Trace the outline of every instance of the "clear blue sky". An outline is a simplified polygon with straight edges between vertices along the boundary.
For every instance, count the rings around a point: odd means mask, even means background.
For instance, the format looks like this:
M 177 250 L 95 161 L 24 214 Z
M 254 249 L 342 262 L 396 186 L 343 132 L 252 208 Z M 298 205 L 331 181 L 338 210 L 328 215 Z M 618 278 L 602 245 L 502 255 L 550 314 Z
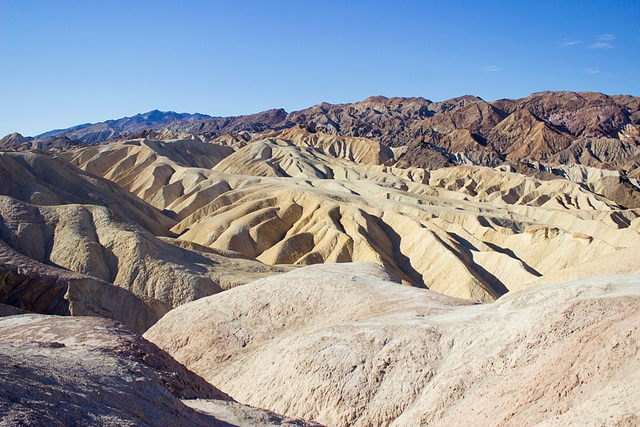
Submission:
M 487 100 L 523 97 L 541 90 L 597 91 L 612 94 L 640 95 L 640 1 L 338 1 L 326 0 L 274 1 L 112 1 L 106 0 L 62 1 L 0 0 L 0 136 L 16 131 L 31 136 L 57 128 L 133 115 L 155 109 L 225 116 L 247 114 L 280 107 L 292 112 L 324 101 L 332 103 L 356 102 L 372 95 L 397 96 L 421 96 L 436 102 L 469 93 Z

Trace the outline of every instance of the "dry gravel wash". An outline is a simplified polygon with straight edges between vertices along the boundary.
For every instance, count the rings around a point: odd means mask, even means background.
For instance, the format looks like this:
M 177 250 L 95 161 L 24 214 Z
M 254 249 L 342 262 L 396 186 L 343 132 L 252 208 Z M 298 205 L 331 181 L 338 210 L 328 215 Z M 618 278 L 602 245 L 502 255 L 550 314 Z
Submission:
M 116 322 L 105 319 L 82 317 L 65 317 L 25 314 L 0 318 L 0 426 L 26 425 L 37 426 L 99 425 L 108 426 L 312 426 L 317 424 L 281 416 L 275 413 L 239 404 L 187 369 L 154 345 Z
M 392 425 L 396 426 L 437 425 L 638 425 L 640 421 L 640 275 L 601 276 L 562 284 L 539 284 L 504 296 L 493 303 L 482 305 L 391 282 L 388 272 L 369 262 L 312 266 L 264 279 L 184 305 L 168 313 L 144 335 L 188 367 L 242 403 L 335 426 Z

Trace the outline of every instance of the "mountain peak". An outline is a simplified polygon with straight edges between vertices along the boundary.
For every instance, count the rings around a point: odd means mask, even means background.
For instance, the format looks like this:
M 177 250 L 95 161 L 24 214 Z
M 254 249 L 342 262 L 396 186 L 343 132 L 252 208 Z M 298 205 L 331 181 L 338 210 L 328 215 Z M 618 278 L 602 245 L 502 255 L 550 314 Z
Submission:
M 28 141 L 25 137 L 19 133 L 14 132 L 0 139 L 0 148 L 10 148 L 19 146 Z

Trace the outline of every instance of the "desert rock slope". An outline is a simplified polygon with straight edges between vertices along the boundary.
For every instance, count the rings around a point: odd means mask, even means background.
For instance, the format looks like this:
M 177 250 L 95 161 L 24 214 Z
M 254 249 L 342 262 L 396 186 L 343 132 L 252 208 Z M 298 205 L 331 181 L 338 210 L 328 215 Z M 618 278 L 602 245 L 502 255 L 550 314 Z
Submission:
M 64 317 L 17 313 L 0 319 L 0 425 L 97 425 L 112 426 L 135 425 L 218 426 L 240 425 L 255 426 L 271 425 L 294 426 L 315 425 L 266 411 L 241 405 L 178 363 L 166 353 L 120 324 L 111 320 L 89 317 Z
M 335 426 L 393 425 L 398 426 L 433 425 L 633 425 L 640 422 L 640 340 L 640 275 L 603 276 L 561 284 L 536 285 L 505 296 L 491 304 L 477 305 L 430 291 L 394 284 L 389 274 L 373 263 L 311 266 L 265 279 L 181 306 L 166 315 L 144 335 L 187 366 L 241 402 Z
M 226 144 L 196 140 L 168 140 L 133 139 L 69 152 L 63 156 L 87 172 L 107 178 L 152 205 L 174 221 L 170 230 L 181 244 L 208 248 L 219 253 L 236 253 L 269 265 L 301 265 L 368 260 L 382 265 L 405 282 L 453 296 L 484 302 L 491 301 L 510 290 L 520 289 L 552 272 L 558 278 L 565 272 L 568 279 L 580 277 L 580 269 L 575 267 L 620 252 L 620 256 L 600 266 L 604 274 L 630 259 L 640 246 L 638 210 L 627 208 L 603 195 L 613 186 L 599 174 L 586 175 L 581 183 L 560 178 L 544 180 L 510 171 L 479 166 L 460 166 L 429 170 L 421 168 L 400 168 L 384 165 L 394 153 L 375 141 L 358 137 L 335 137 L 299 128 L 263 135 L 262 139 Z
M 15 132 L 0 140 L 0 315 L 1 423 L 51 423 L 78 420 L 100 424 L 156 424 L 305 425 L 299 418 L 331 425 L 490 425 L 555 424 L 632 425 L 640 423 L 638 351 L 640 248 L 640 97 L 585 92 L 537 92 L 523 99 L 486 101 L 472 95 L 436 102 L 421 98 L 372 97 L 351 104 L 319 104 L 290 114 L 279 108 L 235 118 L 157 111 L 25 137 Z M 194 373 L 137 334 L 144 334 Z
M 182 242 L 177 243 L 169 229 L 177 222 L 112 182 L 78 169 L 64 160 L 40 153 L 5 152 L 0 154 L 0 253 L 3 264 L 0 270 L 1 302 L 46 314 L 99 315 L 119 320 L 141 333 L 172 307 L 284 269 L 270 267 L 237 254 L 220 254 L 213 250 Z
M 186 137 L 208 141 L 216 138 L 243 140 L 252 139 L 251 134 L 278 131 L 298 126 L 338 137 L 357 137 L 370 139 L 388 147 L 401 148 L 401 154 L 397 160 L 398 165 L 433 167 L 466 163 L 491 166 L 513 161 L 527 163 L 531 161 L 557 165 L 575 165 L 594 166 L 601 169 L 623 171 L 623 175 L 637 179 L 639 175 L 640 98 L 626 95 L 608 95 L 591 92 L 544 91 L 519 99 L 503 99 L 491 102 L 469 95 L 438 102 L 420 98 L 390 98 L 374 96 L 359 102 L 337 105 L 322 103 L 306 109 L 289 113 L 279 109 L 238 117 L 212 117 L 205 115 L 155 111 L 95 124 L 86 124 L 27 138 L 15 133 L 0 140 L 0 147 L 57 149 L 79 144 L 94 144 L 126 137 L 157 137 L 171 139 Z M 555 173 L 564 174 L 559 168 Z

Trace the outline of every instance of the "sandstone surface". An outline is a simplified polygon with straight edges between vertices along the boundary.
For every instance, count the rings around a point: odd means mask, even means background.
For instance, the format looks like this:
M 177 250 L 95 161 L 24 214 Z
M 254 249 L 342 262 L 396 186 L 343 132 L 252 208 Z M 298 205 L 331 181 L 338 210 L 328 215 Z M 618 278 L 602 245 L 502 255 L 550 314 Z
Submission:
M 265 279 L 181 306 L 166 315 L 144 335 L 167 351 L 187 367 L 244 403 L 337 426 L 355 425 L 568 425 L 632 425 L 640 421 L 640 368 L 637 355 L 640 348 L 640 275 L 603 276 L 562 284 L 539 284 L 507 295 L 492 304 L 475 305 L 426 290 L 407 287 L 391 282 L 391 275 L 372 263 L 311 266 Z
M 2 311 L 8 315 L 29 312 L 46 314 L 101 317 L 116 320 L 141 334 L 168 311 L 169 307 L 157 300 L 139 297 L 127 290 L 90 276 L 81 274 L 38 262 L 33 259 L 18 253 L 0 240 L 0 302 L 5 307 Z

